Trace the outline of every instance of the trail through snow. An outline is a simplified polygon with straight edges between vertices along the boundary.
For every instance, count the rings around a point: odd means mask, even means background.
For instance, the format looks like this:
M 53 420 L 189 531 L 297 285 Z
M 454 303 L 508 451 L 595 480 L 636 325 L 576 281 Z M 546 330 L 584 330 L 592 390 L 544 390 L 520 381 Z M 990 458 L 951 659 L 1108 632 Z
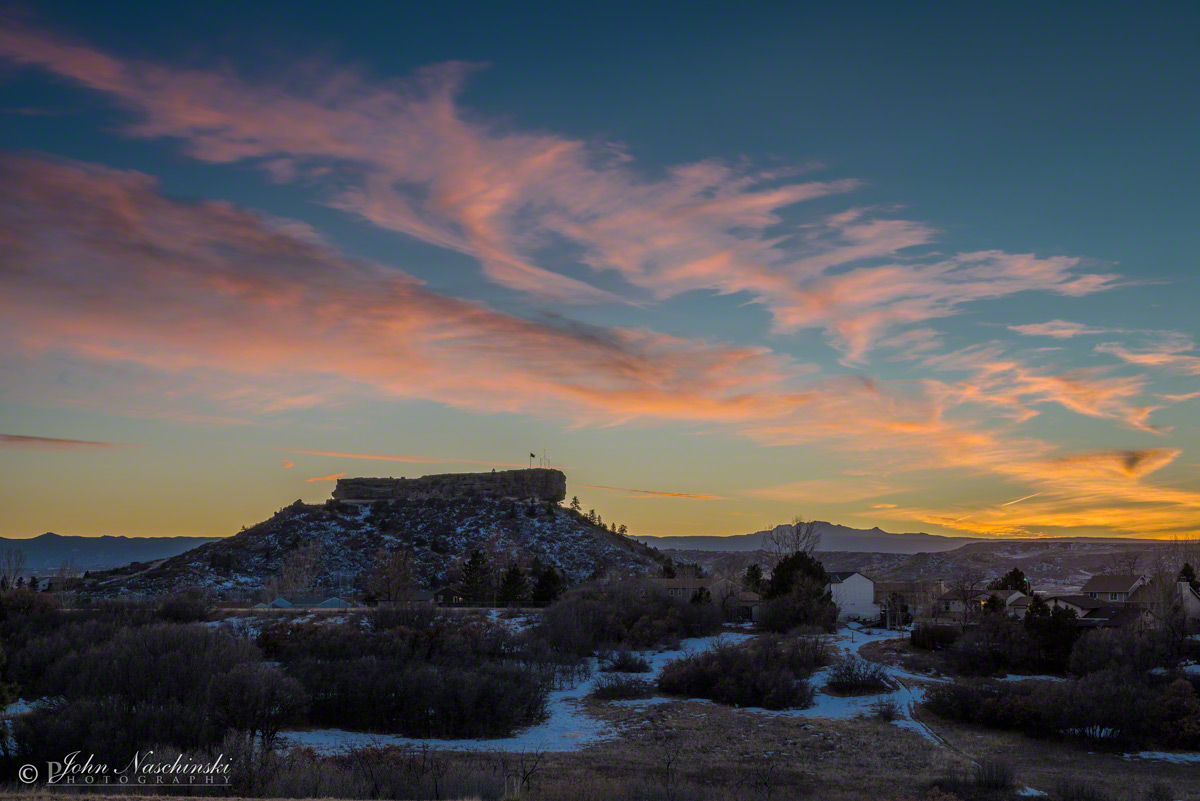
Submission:
M 594 660 L 592 676 L 572 688 L 552 692 L 548 700 L 548 719 L 506 738 L 457 740 L 412 738 L 395 735 L 381 735 L 330 729 L 288 732 L 287 737 L 291 743 L 326 751 L 370 745 L 427 745 L 440 748 L 473 751 L 529 752 L 536 751 L 576 751 L 619 734 L 617 728 L 586 715 L 580 702 L 592 690 L 598 674 Z M 914 716 L 914 707 L 923 700 L 924 690 L 912 683 L 938 680 L 885 664 L 885 671 L 895 687 L 883 693 L 850 697 L 841 697 L 823 692 L 829 668 L 818 670 L 810 679 L 817 691 L 813 706 L 807 709 L 778 711 L 755 708 L 746 708 L 755 714 L 840 719 L 846 719 L 869 714 L 874 703 L 884 697 L 895 700 L 902 716 L 893 722 L 898 726 L 912 730 L 939 744 L 944 742 Z M 641 653 L 651 665 L 651 673 L 642 675 L 654 681 L 667 663 L 706 650 L 717 642 L 742 642 L 754 638 L 754 633 L 727 632 L 715 636 L 682 640 L 679 649 Z M 855 654 L 865 643 L 897 638 L 897 631 L 867 630 L 853 623 L 840 629 L 830 640 L 842 653 Z M 649 699 L 611 702 L 620 706 L 639 707 L 668 703 L 679 699 L 655 695 Z

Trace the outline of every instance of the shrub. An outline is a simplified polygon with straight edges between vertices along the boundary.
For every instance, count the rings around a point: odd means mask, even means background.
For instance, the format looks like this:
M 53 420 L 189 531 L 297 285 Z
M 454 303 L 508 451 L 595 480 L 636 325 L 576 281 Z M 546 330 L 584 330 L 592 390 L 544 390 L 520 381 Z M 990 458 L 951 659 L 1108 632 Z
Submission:
M 650 672 L 651 668 L 649 663 L 645 658 L 627 650 L 618 650 L 607 654 L 602 657 L 600 671 L 606 672 L 643 673 Z
M 974 782 L 977 787 L 992 790 L 1007 790 L 1013 787 L 1015 783 L 1015 772 L 1013 767 L 1010 763 L 1000 760 L 985 759 L 974 766 Z
M 920 649 L 934 651 L 946 649 L 955 643 L 961 635 L 957 627 L 949 625 L 929 623 L 919 623 L 912 630 L 910 634 L 910 641 L 913 646 Z
M 620 700 L 649 698 L 654 695 L 654 685 L 648 680 L 628 676 L 604 675 L 599 678 L 594 685 L 593 694 L 596 698 L 603 700 Z
M 517 729 L 544 719 L 553 673 L 541 668 L 496 661 L 450 665 L 374 657 L 337 660 L 309 660 L 288 664 L 288 672 L 302 682 L 308 694 L 311 722 L 318 725 L 418 737 L 442 737 L 446 738 L 507 736 Z
M 538 629 L 538 634 L 556 649 L 587 656 L 602 647 L 624 646 L 631 648 L 649 648 L 668 640 L 709 635 L 719 631 L 723 623 L 720 610 L 715 604 L 693 604 L 663 595 L 654 587 L 623 585 L 594 585 L 573 589 L 548 608 Z
M 1158 667 L 1175 667 L 1178 655 L 1164 634 L 1155 630 L 1140 630 L 1129 627 L 1092 630 L 1079 638 L 1072 649 L 1069 662 L 1070 671 L 1078 676 L 1108 670 L 1117 670 L 1139 675 Z
M 833 664 L 829 671 L 826 686 L 839 692 L 850 693 L 873 691 L 884 689 L 889 686 L 883 666 L 852 654 L 847 654 Z
M 1176 796 L 1171 786 L 1162 782 L 1155 782 L 1147 789 L 1146 796 L 1146 801 L 1173 801 Z
M 706 698 L 720 703 L 738 706 L 759 706 L 770 709 L 803 708 L 811 706 L 814 693 L 806 678 L 825 659 L 823 651 L 801 641 L 760 640 L 738 645 L 719 642 L 707 651 L 669 663 L 658 680 L 659 690 L 672 695 Z
M 157 610 L 160 618 L 166 622 L 181 623 L 199 622 L 208 620 L 213 607 L 203 595 L 198 593 L 181 593 L 172 596 L 162 601 Z
M 873 716 L 888 723 L 901 718 L 901 710 L 899 705 L 894 698 L 884 696 L 879 698 L 871 704 L 870 709 Z
M 1055 801 L 1108 801 L 1108 796 L 1096 785 L 1089 782 L 1072 779 L 1060 779 L 1056 784 L 1052 795 Z

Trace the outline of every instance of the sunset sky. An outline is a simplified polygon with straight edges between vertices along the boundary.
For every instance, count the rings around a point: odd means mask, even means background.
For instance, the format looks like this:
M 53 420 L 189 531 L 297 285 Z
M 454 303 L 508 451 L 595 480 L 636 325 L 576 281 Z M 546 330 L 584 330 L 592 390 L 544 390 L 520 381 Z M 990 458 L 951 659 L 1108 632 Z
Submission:
M 867 528 L 974 536 L 1171 535 L 1200 530 L 1200 199 L 1200 4 L 828 4 L 210 3 L 65 3 L 50 0 L 0 13 L 0 534 L 229 535 L 295 500 L 322 501 L 339 475 L 411 475 L 526 466 L 531 450 L 566 470 L 570 494 L 639 535 L 737 534 L 803 516 Z

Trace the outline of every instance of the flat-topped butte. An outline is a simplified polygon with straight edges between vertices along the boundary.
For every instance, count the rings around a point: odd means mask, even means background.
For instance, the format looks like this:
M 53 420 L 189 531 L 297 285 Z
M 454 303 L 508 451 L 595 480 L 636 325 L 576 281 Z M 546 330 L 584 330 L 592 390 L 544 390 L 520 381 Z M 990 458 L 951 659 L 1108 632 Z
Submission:
M 528 501 L 560 502 L 566 497 L 566 476 L 561 470 L 542 468 L 470 473 L 432 475 L 416 478 L 341 478 L 331 496 L 338 501 L 361 502 L 400 500 L 465 498 L 498 498 Z

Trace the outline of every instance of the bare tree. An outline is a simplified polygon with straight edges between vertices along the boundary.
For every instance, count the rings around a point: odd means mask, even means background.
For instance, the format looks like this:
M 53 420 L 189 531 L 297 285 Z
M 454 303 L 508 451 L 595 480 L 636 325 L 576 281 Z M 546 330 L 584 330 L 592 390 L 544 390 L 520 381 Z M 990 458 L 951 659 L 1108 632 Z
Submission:
M 1140 575 L 1140 569 L 1144 563 L 1145 552 L 1137 547 L 1126 550 L 1115 550 L 1105 561 L 1103 571 L 1109 575 Z
M 406 548 L 389 551 L 382 549 L 376 555 L 374 564 L 368 579 L 368 589 L 382 601 L 393 603 L 398 602 L 404 603 L 411 601 L 415 586 L 413 562 L 411 553 Z
M 948 582 L 949 594 L 963 603 L 964 610 L 961 622 L 965 625 L 969 620 L 973 619 L 978 611 L 974 600 L 985 588 L 988 578 L 986 572 L 981 568 L 974 566 L 966 566 L 957 572 Z
M 22 549 L 7 547 L 0 555 L 0 575 L 7 579 L 7 586 L 14 586 L 17 578 L 23 573 L 26 565 L 26 554 Z
M 791 523 L 778 526 L 766 534 L 764 545 L 769 557 L 772 568 L 787 556 L 800 552 L 810 555 L 817 549 L 821 540 L 821 533 L 814 521 L 806 521 L 802 516 L 796 516 Z
M 322 550 L 320 542 L 312 541 L 295 550 L 284 559 L 277 574 L 268 581 L 264 588 L 264 595 L 269 596 L 268 600 L 279 595 L 289 596 L 305 594 L 312 589 L 320 570 Z

